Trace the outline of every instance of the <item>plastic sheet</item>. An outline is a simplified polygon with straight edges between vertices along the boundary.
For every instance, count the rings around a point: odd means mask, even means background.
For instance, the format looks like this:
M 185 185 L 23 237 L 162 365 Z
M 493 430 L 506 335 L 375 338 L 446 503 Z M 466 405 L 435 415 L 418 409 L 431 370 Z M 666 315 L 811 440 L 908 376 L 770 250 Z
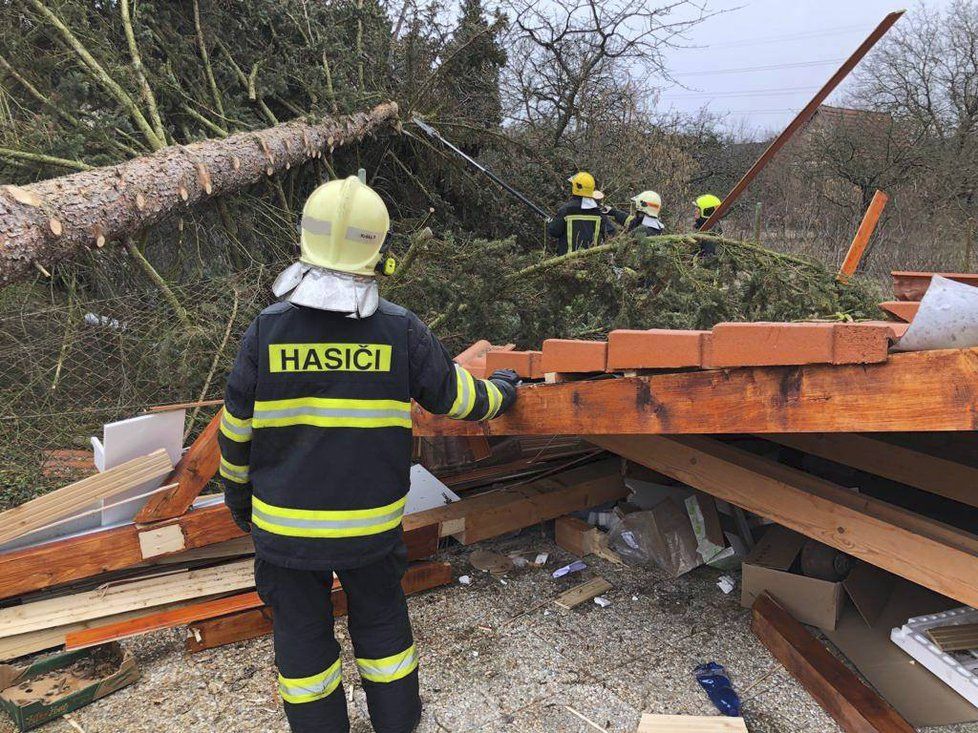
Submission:
M 934 276 L 928 289 L 921 300 L 920 307 L 904 336 L 895 343 L 893 349 L 897 351 L 914 351 L 971 347 L 978 346 L 978 288 L 939 276 Z
M 741 702 L 728 677 L 723 666 L 715 662 L 710 662 L 696 667 L 694 673 L 699 683 L 707 693 L 716 708 L 726 716 L 739 717 L 741 713 Z
M 621 556 L 626 563 L 645 566 L 657 565 L 672 577 L 677 577 L 699 566 L 702 562 L 689 518 L 671 498 L 649 510 L 629 513 L 609 532 L 609 546 Z

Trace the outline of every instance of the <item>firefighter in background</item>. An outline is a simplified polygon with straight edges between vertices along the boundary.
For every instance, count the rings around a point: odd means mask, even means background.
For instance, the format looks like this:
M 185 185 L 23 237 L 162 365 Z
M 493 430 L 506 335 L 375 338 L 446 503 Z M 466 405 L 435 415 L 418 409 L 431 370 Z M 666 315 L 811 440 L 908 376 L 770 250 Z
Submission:
M 348 733 L 349 723 L 341 678 L 340 648 L 334 637 L 331 595 L 335 571 L 348 598 L 349 631 L 374 730 L 380 733 L 410 733 L 420 721 L 418 662 L 401 581 L 408 560 L 400 526 L 410 482 L 412 398 L 429 411 L 462 420 L 489 420 L 505 412 L 516 400 L 516 373 L 499 371 L 486 380 L 476 379 L 455 363 L 430 330 L 410 311 L 379 298 L 375 274 L 394 270 L 386 252 L 390 219 L 380 195 L 354 177 L 321 184 L 306 201 L 301 224 L 301 259 L 279 275 L 272 288 L 281 301 L 263 310 L 247 329 L 227 385 L 219 436 L 226 503 L 237 525 L 253 537 L 256 552 L 255 581 L 262 600 L 273 610 L 275 656 L 279 688 L 291 730 L 297 733 Z
M 662 204 L 660 195 L 656 191 L 646 190 L 632 198 L 632 210 L 628 212 L 610 207 L 605 211 L 627 232 L 647 237 L 665 235 L 665 227 L 660 218 Z
M 589 173 L 582 171 L 567 179 L 571 186 L 571 198 L 560 207 L 553 218 L 547 222 L 547 234 L 557 241 L 557 254 L 559 255 L 599 245 L 603 237 L 615 231 L 607 213 L 601 208 L 600 201 L 604 198 L 604 194 L 596 188 L 594 177 Z
M 695 200 L 696 214 L 694 222 L 694 230 L 699 231 L 716 210 L 720 206 L 722 202 L 720 198 L 712 194 L 705 194 L 700 196 Z M 716 249 L 716 242 L 702 241 L 699 244 L 701 257 L 714 257 Z M 718 236 L 722 236 L 722 228 L 717 224 L 710 229 L 709 233 Z

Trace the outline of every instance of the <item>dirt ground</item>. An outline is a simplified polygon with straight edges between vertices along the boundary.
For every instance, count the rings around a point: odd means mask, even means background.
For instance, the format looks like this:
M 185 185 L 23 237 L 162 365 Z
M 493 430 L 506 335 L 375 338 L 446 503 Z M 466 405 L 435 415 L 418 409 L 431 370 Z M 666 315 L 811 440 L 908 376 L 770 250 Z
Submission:
M 744 703 L 744 715 L 751 733 L 830 733 L 841 731 L 757 641 L 749 629 L 749 612 L 739 606 L 739 589 L 727 597 L 715 586 L 719 572 L 703 567 L 673 581 L 651 571 L 620 567 L 590 557 L 587 571 L 555 581 L 549 572 L 574 558 L 557 548 L 542 529 L 533 529 L 511 539 L 479 544 L 481 548 L 507 552 L 550 552 L 548 567 L 515 573 L 503 581 L 475 571 L 466 561 L 470 548 L 456 547 L 442 552 L 440 558 L 451 562 L 456 575 L 471 574 L 472 585 L 454 584 L 412 597 L 409 601 L 417 644 L 421 654 L 421 682 L 425 711 L 419 733 L 593 733 L 596 727 L 617 733 L 634 733 L 642 712 L 709 715 L 716 713 L 691 671 L 701 662 L 717 661 L 725 665 Z M 182 651 L 182 630 L 155 634 L 124 642 L 136 654 L 144 674 L 138 683 L 71 715 L 85 733 L 143 733 L 163 731 L 206 733 L 286 733 L 287 727 L 276 693 L 270 637 L 189 656 Z M 598 573 L 614 585 L 607 609 L 588 603 L 566 612 L 551 601 L 560 592 Z M 353 733 L 370 732 L 362 688 L 354 686 L 350 708 Z M 344 669 L 348 697 L 357 678 L 343 621 L 336 628 L 345 650 Z M 78 732 L 68 721 L 58 720 L 41 729 L 47 733 Z M 978 733 L 977 723 L 930 730 L 934 733 Z M 0 733 L 14 730 L 4 719 Z

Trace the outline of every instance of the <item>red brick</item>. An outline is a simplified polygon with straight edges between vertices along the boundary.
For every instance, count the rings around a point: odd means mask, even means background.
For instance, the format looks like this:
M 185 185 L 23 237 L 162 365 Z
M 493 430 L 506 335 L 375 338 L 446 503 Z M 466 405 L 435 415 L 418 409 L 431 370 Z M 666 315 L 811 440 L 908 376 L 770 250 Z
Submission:
M 541 364 L 542 351 L 489 351 L 486 356 L 486 370 L 489 375 L 499 369 L 511 369 L 524 379 L 543 379 L 544 375 Z
M 871 324 L 800 323 L 725 323 L 716 325 L 713 330 L 710 366 L 721 367 L 779 365 L 871 363 L 885 361 L 891 329 Z
M 545 373 L 576 373 L 605 372 L 607 360 L 607 341 L 593 341 L 554 339 L 548 339 L 543 343 L 542 368 Z
M 615 371 L 635 369 L 658 369 L 692 367 L 698 367 L 702 365 L 703 342 L 706 331 L 653 329 L 644 331 L 634 330 L 618 330 L 610 332 L 608 340 L 608 371 Z

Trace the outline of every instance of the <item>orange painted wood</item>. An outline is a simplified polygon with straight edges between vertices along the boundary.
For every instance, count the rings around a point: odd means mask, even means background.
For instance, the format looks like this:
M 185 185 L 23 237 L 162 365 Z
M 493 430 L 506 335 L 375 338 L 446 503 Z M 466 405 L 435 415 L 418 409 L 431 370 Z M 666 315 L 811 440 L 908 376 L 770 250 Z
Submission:
M 790 139 L 810 121 L 820 106 L 832 92 L 851 72 L 862 59 L 900 18 L 905 11 L 901 10 L 888 14 L 882 21 L 788 125 L 785 129 L 768 147 L 748 171 L 726 196 L 718 208 L 701 229 L 705 233 L 713 228 L 751 183 Z
M 847 282 L 856 271 L 868 246 L 870 239 L 876 228 L 883 211 L 889 200 L 888 194 L 878 189 L 874 194 L 840 269 L 837 278 L 841 282 Z
M 144 562 L 139 541 L 139 531 L 149 529 L 129 524 L 0 554 L 0 600 L 96 576 L 108 572 L 129 568 Z M 184 534 L 184 550 L 206 546 L 243 536 L 224 505 L 195 509 L 177 518 L 152 525 L 152 529 L 178 524 Z M 438 526 L 417 526 L 403 534 L 410 560 L 428 557 L 437 551 L 439 537 Z
M 906 323 L 910 323 L 916 315 L 920 306 L 920 301 L 886 301 L 879 304 L 880 308 L 896 318 Z
M 118 640 L 154 631 L 188 624 L 192 622 L 255 608 L 263 604 L 256 591 L 230 596 L 163 612 L 151 613 L 141 617 L 73 632 L 66 635 L 65 648 L 69 650 L 91 646 L 111 641 Z
M 217 472 L 220 464 L 220 450 L 217 439 L 223 407 L 212 419 L 181 458 L 167 482 L 177 484 L 174 488 L 152 495 L 147 501 L 135 518 L 136 523 L 149 523 L 173 518 L 185 513 Z
M 192 623 L 186 645 L 187 651 L 197 652 L 235 642 L 266 635 L 272 632 L 272 613 L 270 608 L 263 606 L 233 614 Z M 429 562 L 410 565 L 401 583 L 406 595 L 410 595 L 450 583 L 452 579 L 451 565 L 447 563 Z M 334 618 L 347 614 L 347 598 L 341 587 L 334 586 L 332 597 Z
M 496 435 L 556 435 L 735 433 L 942 431 L 978 429 L 978 348 L 893 354 L 885 363 L 868 365 L 813 365 L 797 367 L 764 367 L 687 372 L 520 387 L 517 403 L 502 417 L 483 423 L 451 421 L 414 408 L 414 433 L 420 436 L 481 434 Z
M 772 654 L 834 720 L 848 733 L 914 733 L 915 729 L 884 700 L 865 684 L 768 594 L 763 592 L 753 604 L 752 631 Z
M 491 347 L 491 343 L 486 340 L 478 340 L 455 357 L 454 361 L 460 365 L 465 366 L 475 359 L 484 357 Z
M 740 507 L 968 605 L 978 604 L 978 536 L 851 490 L 789 466 L 703 436 L 672 437 L 608 435 L 591 439 L 599 446 Z
M 920 301 L 928 288 L 933 275 L 938 275 L 959 282 L 973 286 L 978 286 L 978 274 L 964 273 L 945 273 L 902 271 L 895 271 L 890 273 L 893 283 L 893 292 L 896 299 L 902 301 Z
M 564 339 L 549 339 L 544 341 L 541 367 L 545 373 L 577 373 L 604 372 L 607 364 L 607 342 Z
M 699 367 L 704 364 L 704 343 L 709 331 L 655 329 L 649 330 L 616 330 L 609 333 L 608 342 L 607 371 Z

